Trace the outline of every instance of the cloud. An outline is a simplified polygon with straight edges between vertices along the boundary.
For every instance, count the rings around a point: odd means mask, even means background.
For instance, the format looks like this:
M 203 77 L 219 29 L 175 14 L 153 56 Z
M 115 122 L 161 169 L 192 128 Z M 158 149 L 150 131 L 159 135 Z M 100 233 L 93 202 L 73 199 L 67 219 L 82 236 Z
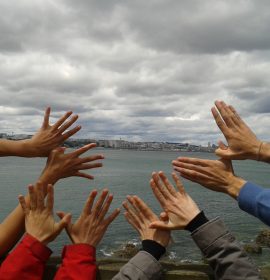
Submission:
M 18 3 L 13 0 L 0 2 L 2 14 L 0 21 L 1 38 L 0 43 L 0 132 L 34 133 L 41 123 L 45 106 L 52 106 L 52 122 L 69 109 L 80 115 L 79 122 L 83 127 L 78 137 L 156 141 L 175 141 L 199 143 L 216 142 L 221 136 L 211 116 L 210 110 L 215 99 L 223 99 L 235 106 L 260 137 L 266 139 L 270 137 L 269 129 L 266 129 L 269 115 L 269 103 L 270 41 L 267 30 L 269 25 L 269 5 L 267 1 L 184 1 L 161 1 L 157 0 L 141 1 L 111 1 L 97 0 L 60 1 L 23 0 Z

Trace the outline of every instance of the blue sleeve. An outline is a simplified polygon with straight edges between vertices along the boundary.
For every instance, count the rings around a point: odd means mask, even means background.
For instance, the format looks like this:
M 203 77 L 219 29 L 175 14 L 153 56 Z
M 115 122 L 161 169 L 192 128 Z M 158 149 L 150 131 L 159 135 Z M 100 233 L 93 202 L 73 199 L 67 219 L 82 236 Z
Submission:
M 241 209 L 246 212 L 258 218 L 264 223 L 270 226 L 270 189 L 265 189 L 261 187 L 250 182 L 247 182 L 242 188 L 240 191 L 238 198 L 238 204 L 240 208 Z

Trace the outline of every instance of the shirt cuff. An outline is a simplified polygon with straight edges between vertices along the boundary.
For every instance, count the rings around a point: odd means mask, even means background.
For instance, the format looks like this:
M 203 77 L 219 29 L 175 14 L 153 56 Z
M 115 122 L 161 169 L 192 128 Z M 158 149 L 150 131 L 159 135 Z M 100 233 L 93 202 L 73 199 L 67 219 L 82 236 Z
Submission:
M 147 252 L 153 256 L 156 260 L 159 260 L 164 253 L 165 255 L 166 249 L 166 248 L 162 246 L 162 245 L 157 242 L 153 240 L 143 240 L 142 243 L 142 250 Z
M 185 230 L 187 230 L 191 232 L 192 232 L 201 226 L 209 221 L 207 217 L 205 215 L 203 211 L 201 211 L 198 215 L 193 218 L 185 228 Z
M 74 257 L 74 255 L 81 255 L 89 257 L 91 262 L 95 262 L 96 260 L 96 248 L 90 245 L 86 244 L 71 244 L 73 245 L 68 245 L 63 248 L 62 257 L 62 258 L 67 257 Z
M 250 182 L 247 182 L 241 189 L 238 196 L 238 202 L 239 208 L 248 213 L 252 215 L 257 216 L 256 198 L 259 194 L 259 193 L 263 191 L 263 188 L 256 185 Z
M 52 253 L 52 252 L 48 247 L 43 244 L 38 240 L 34 237 L 29 234 L 26 234 L 22 240 L 21 243 L 27 247 L 32 253 L 35 257 L 39 259 L 43 262 L 46 262 Z

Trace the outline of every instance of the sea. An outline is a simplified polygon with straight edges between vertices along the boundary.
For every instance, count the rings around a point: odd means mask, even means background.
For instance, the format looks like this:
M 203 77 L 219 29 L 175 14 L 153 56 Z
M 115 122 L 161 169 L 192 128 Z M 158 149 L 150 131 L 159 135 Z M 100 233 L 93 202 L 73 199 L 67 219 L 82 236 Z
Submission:
M 95 176 L 95 180 L 74 177 L 64 179 L 58 182 L 55 187 L 55 211 L 63 211 L 72 213 L 73 221 L 78 218 L 88 195 L 95 188 L 99 190 L 107 187 L 114 196 L 111 210 L 121 206 L 127 195 L 138 195 L 151 207 L 156 214 L 160 213 L 161 209 L 152 192 L 149 183 L 153 171 L 164 171 L 169 177 L 172 171 L 171 161 L 180 156 L 210 159 L 217 159 L 214 153 L 158 151 L 145 151 L 102 149 L 94 149 L 87 154 L 101 153 L 105 155 L 104 167 L 88 171 Z M 195 183 L 182 179 L 186 190 L 203 211 L 209 219 L 219 216 L 242 245 L 254 241 L 258 233 L 268 227 L 254 217 L 240 210 L 236 201 L 225 194 L 211 191 Z M 17 198 L 19 194 L 25 194 L 27 190 L 27 184 L 36 182 L 47 160 L 43 158 L 33 158 L 1 157 L 0 162 L 0 220 L 2 221 L 18 203 Z M 97 249 L 97 256 L 111 258 L 113 252 L 121 248 L 127 243 L 140 244 L 138 233 L 125 221 L 123 208 L 118 218 L 111 224 Z M 173 261 L 188 263 L 199 263 L 203 260 L 201 253 L 194 243 L 188 231 L 173 231 L 173 242 L 168 248 L 167 258 Z M 237 175 L 262 186 L 266 188 L 270 187 L 270 166 L 264 163 L 252 161 L 234 161 L 233 166 Z M 70 242 L 64 230 L 59 237 L 49 245 L 55 255 L 60 255 L 63 247 Z M 264 247 L 261 255 L 251 255 L 252 259 L 259 265 L 267 264 L 270 259 L 270 248 Z

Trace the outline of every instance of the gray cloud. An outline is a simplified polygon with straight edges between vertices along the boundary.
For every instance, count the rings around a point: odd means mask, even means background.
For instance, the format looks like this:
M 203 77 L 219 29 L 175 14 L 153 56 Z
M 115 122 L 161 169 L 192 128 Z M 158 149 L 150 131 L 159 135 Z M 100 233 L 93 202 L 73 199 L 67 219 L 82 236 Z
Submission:
M 135 140 L 181 141 L 199 143 L 216 142 L 221 136 L 211 116 L 210 110 L 215 99 L 222 99 L 234 105 L 259 136 L 265 139 L 270 137 L 268 121 L 269 116 L 270 62 L 269 16 L 270 8 L 268 1 L 210 1 L 204 2 L 196 0 L 177 1 L 173 0 L 163 1 L 152 0 L 124 1 L 87 0 L 46 2 L 42 1 L 0 1 L 0 7 L 2 14 L 0 21 L 0 132 L 24 132 L 33 133 L 40 126 L 45 108 L 50 105 L 53 109 L 52 122 L 66 111 L 71 109 L 80 115 L 79 123 L 84 127 L 77 137 L 107 138 Z

